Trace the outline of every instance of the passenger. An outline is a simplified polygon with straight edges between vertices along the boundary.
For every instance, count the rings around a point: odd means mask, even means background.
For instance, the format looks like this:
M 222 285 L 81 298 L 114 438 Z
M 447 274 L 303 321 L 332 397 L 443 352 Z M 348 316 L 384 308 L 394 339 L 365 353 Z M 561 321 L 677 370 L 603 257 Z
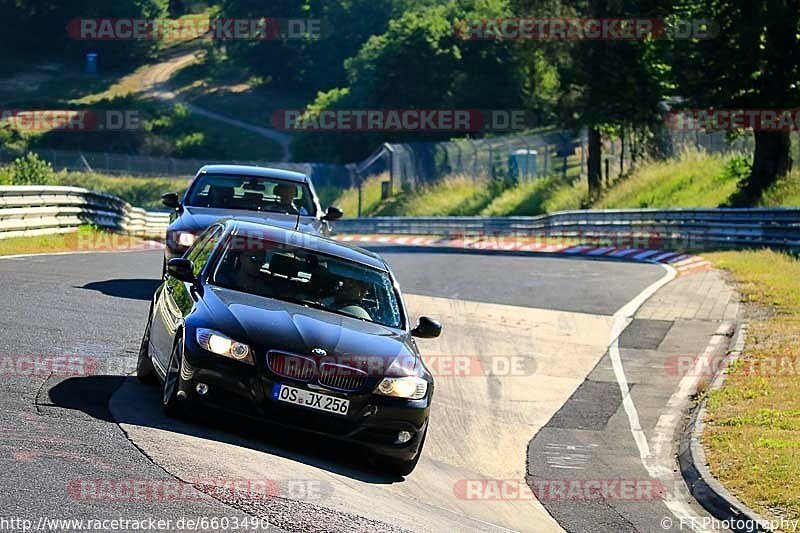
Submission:
M 264 290 L 264 283 L 261 277 L 261 270 L 266 260 L 266 251 L 260 250 L 255 251 L 240 253 L 240 266 L 237 285 L 244 291 L 256 294 L 263 294 Z

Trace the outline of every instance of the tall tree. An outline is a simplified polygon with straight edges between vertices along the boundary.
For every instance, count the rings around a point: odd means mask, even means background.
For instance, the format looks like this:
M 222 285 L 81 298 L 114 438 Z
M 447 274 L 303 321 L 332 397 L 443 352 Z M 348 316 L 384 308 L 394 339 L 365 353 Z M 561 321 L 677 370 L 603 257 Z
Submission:
M 521 66 L 517 59 L 513 42 L 465 40 L 455 32 L 454 23 L 460 20 L 509 17 L 511 13 L 507 0 L 451 0 L 445 4 L 412 8 L 390 21 L 386 31 L 369 39 L 354 56 L 346 61 L 347 86 L 320 93 L 309 109 L 311 114 L 326 109 L 519 109 L 523 101 L 523 83 Z M 382 132 L 360 133 L 303 132 L 295 137 L 292 154 L 300 160 L 321 157 L 334 162 L 361 160 L 383 142 L 442 141 L 454 136 L 452 132 Z
M 577 39 L 552 41 L 544 40 L 527 43 L 533 54 L 543 50 L 557 73 L 559 95 L 555 104 L 556 117 L 563 126 L 573 128 L 586 127 L 588 131 L 588 181 L 590 196 L 595 197 L 600 194 L 602 187 L 602 131 L 647 127 L 659 121 L 658 102 L 663 98 L 663 67 L 656 59 L 654 52 L 655 42 L 643 40 Z M 518 0 L 516 12 L 542 18 L 640 18 L 643 13 L 656 13 L 656 3 L 650 0 Z
M 671 61 L 679 90 L 692 107 L 727 109 L 794 109 L 800 106 L 800 0 L 680 0 L 675 3 L 676 13 L 687 19 L 698 18 L 708 19 L 719 25 L 717 38 L 692 41 L 675 41 Z M 751 173 L 741 186 L 734 203 L 744 205 L 757 201 L 763 191 L 779 177 L 788 174 L 792 165 L 790 154 L 790 133 L 786 131 L 756 131 L 754 156 Z
M 229 56 L 255 74 L 271 79 L 274 85 L 295 90 L 299 88 L 305 92 L 329 89 L 346 83 L 344 61 L 357 53 L 360 48 L 370 37 L 384 32 L 392 16 L 401 13 L 409 0 L 274 0 L 267 8 L 262 0 L 221 0 L 221 16 L 229 18 L 251 18 L 266 17 L 278 19 L 314 20 L 320 22 L 320 36 L 253 41 L 231 41 L 217 44 L 225 47 Z

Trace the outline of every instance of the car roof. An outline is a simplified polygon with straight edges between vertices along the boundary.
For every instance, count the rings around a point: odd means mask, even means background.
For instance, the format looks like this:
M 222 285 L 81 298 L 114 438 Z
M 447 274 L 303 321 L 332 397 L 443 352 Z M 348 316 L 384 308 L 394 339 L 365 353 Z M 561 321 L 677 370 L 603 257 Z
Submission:
M 197 173 L 242 175 L 258 177 L 273 178 L 302 183 L 308 182 L 308 177 L 302 173 L 282 169 L 245 165 L 204 165 Z
M 384 271 L 388 271 L 388 267 L 383 259 L 376 253 L 322 236 L 279 227 L 265 223 L 255 222 L 232 218 L 221 221 L 237 234 L 279 243 L 283 243 L 318 252 L 355 262 Z

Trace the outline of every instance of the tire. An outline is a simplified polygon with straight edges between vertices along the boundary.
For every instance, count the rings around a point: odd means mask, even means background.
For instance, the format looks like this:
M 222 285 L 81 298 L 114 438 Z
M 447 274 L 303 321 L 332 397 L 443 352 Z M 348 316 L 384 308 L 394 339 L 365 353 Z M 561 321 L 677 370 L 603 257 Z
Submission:
M 417 465 L 421 457 L 427 433 L 427 426 L 416 453 L 412 459 L 404 460 L 399 460 L 391 458 L 385 458 L 383 469 L 388 473 L 403 477 L 407 476 L 413 472 Z
M 153 384 L 157 382 L 149 352 L 149 347 L 152 313 L 148 317 L 148 321 L 141 343 L 139 351 L 136 372 L 137 377 L 142 383 Z
M 167 415 L 173 417 L 177 417 L 181 415 L 181 407 L 178 393 L 180 386 L 180 370 L 183 357 L 184 345 L 182 335 L 176 341 L 168 363 L 162 390 L 162 411 Z

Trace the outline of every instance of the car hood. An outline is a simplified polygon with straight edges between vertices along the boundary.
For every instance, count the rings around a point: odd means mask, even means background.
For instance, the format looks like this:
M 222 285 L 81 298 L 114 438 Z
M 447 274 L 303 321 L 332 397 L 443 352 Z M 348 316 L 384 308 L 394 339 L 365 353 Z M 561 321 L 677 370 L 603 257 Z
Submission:
M 410 344 L 410 335 L 403 331 L 313 308 L 217 287 L 208 287 L 216 301 L 217 313 L 225 314 L 225 320 L 247 338 L 239 340 L 261 347 L 264 351 L 274 349 L 308 356 L 317 348 L 327 351 L 328 356 L 341 362 L 364 364 L 373 364 L 372 369 L 385 371 L 395 363 L 389 373 L 407 374 L 417 369 L 418 360 Z
M 261 223 L 266 223 L 287 229 L 297 229 L 303 231 L 314 231 L 312 222 L 315 217 L 279 213 L 197 207 L 185 206 L 183 210 L 172 229 L 178 229 L 188 231 L 203 230 L 218 220 L 224 218 L 235 218 L 239 220 Z

